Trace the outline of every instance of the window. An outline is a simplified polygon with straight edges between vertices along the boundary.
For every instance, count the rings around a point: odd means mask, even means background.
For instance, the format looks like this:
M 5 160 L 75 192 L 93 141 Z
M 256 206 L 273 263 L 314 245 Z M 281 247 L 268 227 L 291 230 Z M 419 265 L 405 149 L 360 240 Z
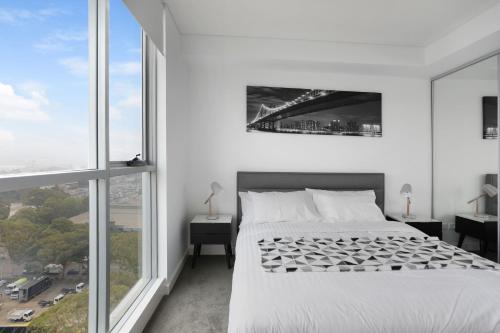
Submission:
M 0 276 L 3 286 L 2 307 L 0 307 L 0 327 L 9 327 L 14 319 L 12 312 L 17 309 L 33 310 L 36 316 L 30 326 L 37 331 L 56 332 L 60 322 L 71 323 L 67 328 L 77 332 L 87 328 L 88 300 L 89 245 L 88 182 L 76 182 L 51 186 L 0 193 Z M 59 295 L 60 301 L 54 301 Z
M 142 255 L 143 249 L 143 225 L 144 217 L 142 189 L 143 177 L 142 173 L 116 177 L 110 179 L 110 239 L 111 245 L 110 288 L 111 324 L 115 323 L 129 306 L 132 298 L 128 297 L 135 289 L 143 287 L 145 280 Z
M 72 169 L 84 169 L 88 167 L 89 141 L 88 82 L 88 18 L 86 1 L 73 1 L 55 0 L 50 2 L 38 1 L 13 1 L 3 2 L 4 8 L 0 8 L 0 39 L 2 43 L 2 52 L 0 52 L 0 144 L 2 148 L 0 156 L 0 174 L 5 174 Z
M 155 48 L 121 0 L 86 0 L 69 1 L 55 0 L 48 2 L 9 2 L 9 8 L 0 8 L 0 35 L 7 46 L 0 55 L 0 176 L 0 289 L 3 293 L 0 299 L 0 328 L 14 326 L 30 326 L 38 332 L 107 332 L 118 326 L 140 295 L 146 291 L 156 273 L 156 246 L 152 236 L 155 229 L 155 140 L 154 131 L 155 103 L 144 103 L 153 99 L 156 75 L 150 75 L 155 68 Z M 128 166 L 121 163 L 139 153 L 147 153 L 146 165 Z M 34 312 L 32 322 L 14 321 L 23 314 L 16 310 Z
M 143 102 L 142 91 L 142 31 L 140 26 L 124 4 L 122 0 L 110 0 L 109 70 L 110 130 L 110 161 L 124 161 L 132 159 L 137 154 L 142 154 L 142 106 Z

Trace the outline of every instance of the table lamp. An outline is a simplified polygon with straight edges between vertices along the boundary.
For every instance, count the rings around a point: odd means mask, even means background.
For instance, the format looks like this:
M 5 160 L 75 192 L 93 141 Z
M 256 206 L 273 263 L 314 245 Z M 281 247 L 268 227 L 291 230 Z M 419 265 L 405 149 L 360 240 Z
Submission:
M 204 203 L 209 205 L 209 209 L 207 219 L 210 220 L 216 220 L 218 219 L 218 215 L 214 214 L 213 215 L 211 201 L 214 196 L 218 194 L 223 190 L 222 186 L 218 183 L 216 182 L 212 182 L 210 186 L 212 191 L 211 193 Z
M 483 184 L 482 189 L 483 193 L 475 198 L 474 198 L 467 202 L 469 204 L 475 202 L 475 211 L 474 216 L 484 218 L 489 216 L 486 214 L 479 214 L 479 199 L 486 196 L 493 197 L 497 195 L 498 191 L 497 187 L 494 186 L 490 184 Z
M 403 185 L 400 191 L 400 194 L 404 196 L 406 199 L 406 207 L 405 212 L 402 216 L 405 218 L 413 219 L 416 217 L 415 216 L 410 214 L 411 199 L 412 191 L 412 186 L 409 184 L 407 183 Z

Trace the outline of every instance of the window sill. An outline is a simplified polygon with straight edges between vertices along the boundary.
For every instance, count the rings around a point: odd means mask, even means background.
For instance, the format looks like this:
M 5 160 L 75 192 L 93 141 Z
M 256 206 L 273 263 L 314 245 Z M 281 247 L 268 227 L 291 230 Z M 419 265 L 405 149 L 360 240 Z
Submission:
M 164 283 L 164 279 L 154 279 L 149 282 L 142 292 L 136 299 L 115 326 L 111 329 L 110 333 L 120 333 L 129 332 L 133 333 L 142 331 L 147 324 L 150 318 L 153 314 L 158 304 L 166 293 Z

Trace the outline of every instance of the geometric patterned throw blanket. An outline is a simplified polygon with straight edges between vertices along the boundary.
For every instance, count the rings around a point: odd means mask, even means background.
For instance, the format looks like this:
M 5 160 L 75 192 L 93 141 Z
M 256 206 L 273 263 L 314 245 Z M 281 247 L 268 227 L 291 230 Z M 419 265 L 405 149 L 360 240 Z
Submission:
M 299 238 L 287 237 L 258 240 L 261 253 L 261 262 L 263 269 L 268 272 L 349 272 L 411 270 L 432 269 L 500 269 L 500 265 L 469 252 L 448 244 L 435 237 L 406 237 L 397 236 L 389 237 L 330 238 L 301 237 Z

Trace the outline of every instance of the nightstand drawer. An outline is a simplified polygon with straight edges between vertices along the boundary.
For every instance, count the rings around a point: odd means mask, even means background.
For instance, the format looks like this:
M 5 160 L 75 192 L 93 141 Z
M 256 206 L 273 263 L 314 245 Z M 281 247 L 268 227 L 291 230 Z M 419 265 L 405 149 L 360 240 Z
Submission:
M 411 226 L 425 233 L 430 236 L 437 237 L 441 239 L 442 239 L 442 222 L 406 222 L 406 224 Z
M 192 223 L 190 224 L 191 228 L 191 234 L 230 234 L 231 232 L 231 223 Z
M 206 233 L 206 234 L 195 233 L 190 235 L 191 243 L 192 244 L 227 244 L 231 242 L 231 234 L 229 233 L 210 234 Z

